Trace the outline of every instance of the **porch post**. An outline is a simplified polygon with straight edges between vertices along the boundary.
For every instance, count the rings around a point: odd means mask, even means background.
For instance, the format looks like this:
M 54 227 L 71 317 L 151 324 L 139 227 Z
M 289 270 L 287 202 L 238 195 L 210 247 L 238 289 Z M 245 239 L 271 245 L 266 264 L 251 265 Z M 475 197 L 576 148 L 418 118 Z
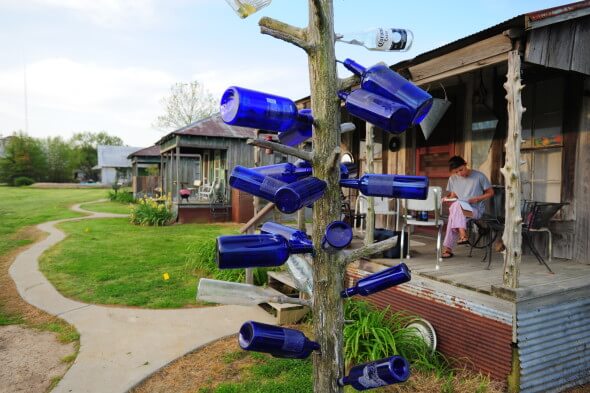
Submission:
M 175 162 L 176 166 L 176 182 L 175 193 L 175 197 L 177 197 L 179 202 L 180 202 L 179 193 L 181 185 L 180 184 L 180 175 L 179 177 L 180 172 L 179 163 L 180 149 L 178 145 L 178 141 L 177 139 L 177 144 L 175 152 L 176 152 Z
M 366 222 L 366 231 L 364 240 L 364 244 L 367 245 L 374 243 L 375 216 L 374 209 L 374 197 L 367 197 L 367 210 L 365 222 Z M 365 140 L 366 150 L 366 166 L 365 173 L 373 173 L 373 163 L 374 159 L 373 150 L 373 143 L 374 125 L 367 122 L 366 125 L 366 136 Z M 359 196 L 360 198 L 360 191 Z
M 503 84 L 506 92 L 508 119 L 508 132 L 505 146 L 506 156 L 504 167 L 500 170 L 505 180 L 506 191 L 505 210 L 505 230 L 502 238 L 506 248 L 504 252 L 503 281 L 504 286 L 512 288 L 519 288 L 519 274 L 522 250 L 522 239 L 521 235 L 522 219 L 520 210 L 521 203 L 520 150 L 522 139 L 521 133 L 522 129 L 521 118 L 525 109 L 522 105 L 521 92 L 523 88 L 520 77 L 521 71 L 521 63 L 519 50 L 509 51 L 507 81 Z

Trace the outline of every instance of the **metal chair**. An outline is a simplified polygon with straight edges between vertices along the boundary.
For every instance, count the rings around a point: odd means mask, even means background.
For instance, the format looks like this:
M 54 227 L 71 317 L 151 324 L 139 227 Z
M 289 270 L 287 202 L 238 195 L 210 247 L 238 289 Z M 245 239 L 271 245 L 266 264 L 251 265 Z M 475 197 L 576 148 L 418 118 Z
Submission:
M 539 202 L 535 201 L 524 201 L 522 217 L 523 217 L 522 233 L 526 244 L 541 264 L 545 265 L 548 271 L 553 273 L 550 268 L 536 248 L 532 240 L 531 233 L 542 232 L 547 233 L 548 239 L 547 245 L 548 258 L 550 263 L 552 260 L 552 234 L 549 228 L 550 221 L 553 217 L 566 203 Z
M 439 262 L 442 261 L 441 253 L 442 237 L 442 229 L 444 225 L 444 221 L 440 218 L 441 212 L 441 195 L 442 191 L 441 187 L 435 186 L 430 186 L 428 192 L 428 196 L 426 200 L 417 200 L 407 199 L 403 201 L 402 216 L 402 233 L 404 232 L 406 226 L 427 226 L 437 228 L 436 259 L 436 269 L 439 270 Z M 412 218 L 407 217 L 407 210 L 434 212 L 434 217 L 430 218 L 426 221 L 422 221 Z M 406 258 L 410 259 L 410 228 L 408 228 L 408 245 Z M 402 240 L 401 249 L 404 250 L 404 236 L 402 236 Z M 403 261 L 403 252 L 401 257 Z
M 394 216 L 399 217 L 398 210 L 399 212 L 399 201 L 397 205 L 398 206 L 397 210 L 391 210 L 389 206 L 391 198 L 379 197 L 374 197 L 374 215 L 386 215 L 386 227 L 388 227 L 389 216 Z M 367 197 L 363 195 L 358 195 L 355 206 L 354 220 L 353 224 L 356 229 L 358 222 L 360 222 L 360 232 L 362 232 L 363 225 L 362 221 L 366 219 L 366 217 L 368 206 L 368 202 Z M 396 220 L 395 230 L 399 229 L 398 228 L 398 220 Z
M 470 219 L 467 221 L 468 241 L 470 248 L 469 257 L 471 257 L 474 248 L 479 249 L 485 249 L 485 253 L 482 261 L 489 260 L 486 269 L 490 269 L 492 257 L 492 249 L 494 241 L 504 233 L 504 212 L 505 190 L 504 186 L 493 185 L 494 195 L 487 207 L 487 211 L 479 219 Z

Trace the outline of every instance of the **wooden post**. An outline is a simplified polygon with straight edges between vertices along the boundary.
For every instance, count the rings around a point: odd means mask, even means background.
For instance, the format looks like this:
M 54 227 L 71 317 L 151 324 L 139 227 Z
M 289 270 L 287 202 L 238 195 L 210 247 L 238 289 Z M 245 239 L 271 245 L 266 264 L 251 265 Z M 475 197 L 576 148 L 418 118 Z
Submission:
M 365 221 L 366 223 L 366 229 L 364 243 L 366 245 L 372 244 L 374 241 L 375 218 L 374 201 L 374 197 L 367 197 L 367 209 Z M 374 126 L 370 123 L 366 122 L 366 136 L 365 140 L 366 152 L 366 166 L 365 173 L 373 173 L 374 159 L 374 145 L 373 141 L 374 133 Z M 359 196 L 360 198 L 360 191 Z
M 503 241 L 506 248 L 504 252 L 503 285 L 512 288 L 519 288 L 519 274 L 522 250 L 522 238 L 521 231 L 522 227 L 521 206 L 520 150 L 522 139 L 521 133 L 522 129 L 521 122 L 522 114 L 526 109 L 522 106 L 521 93 L 523 86 L 520 79 L 521 67 L 520 55 L 518 50 L 509 51 L 508 63 L 507 80 L 504 84 L 506 94 L 508 117 L 508 133 L 505 146 L 506 156 L 504 167 L 500 170 L 505 180 L 506 191 L 505 212 L 505 228 L 503 236 Z
M 254 284 L 254 268 L 245 268 L 245 280 L 247 284 Z M 254 167 L 260 167 L 260 149 L 258 146 L 254 146 Z M 260 209 L 260 198 L 254 195 L 253 200 L 253 207 L 254 216 L 255 218 Z M 246 234 L 254 234 L 255 230 L 255 226 L 252 226 L 247 229 Z M 260 131 L 256 130 L 256 136 L 258 139 L 259 132 Z

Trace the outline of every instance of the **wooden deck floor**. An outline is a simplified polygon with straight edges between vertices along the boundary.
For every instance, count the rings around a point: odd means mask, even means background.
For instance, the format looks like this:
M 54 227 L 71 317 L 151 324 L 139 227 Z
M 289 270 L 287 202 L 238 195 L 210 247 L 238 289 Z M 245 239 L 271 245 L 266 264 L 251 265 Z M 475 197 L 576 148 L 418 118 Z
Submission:
M 411 246 L 411 258 L 403 260 L 410 268 L 414 274 L 458 287 L 481 293 L 501 297 L 512 301 L 549 295 L 586 287 L 590 289 L 590 259 L 585 263 L 580 263 L 567 260 L 554 258 L 549 265 L 553 273 L 548 272 L 544 265 L 540 264 L 533 255 L 523 255 L 520 268 L 519 287 L 516 291 L 504 287 L 502 279 L 503 271 L 503 253 L 493 252 L 491 267 L 487 270 L 487 262 L 482 261 L 484 254 L 483 250 L 473 249 L 473 256 L 469 257 L 469 245 L 457 246 L 454 250 L 454 257 L 443 260 L 440 264 L 440 268 L 436 270 L 436 262 L 435 239 L 421 235 L 413 235 L 411 239 L 424 245 Z M 400 259 L 387 259 L 373 258 L 371 262 L 389 266 L 400 263 Z M 355 236 L 353 248 L 361 245 L 363 241 Z

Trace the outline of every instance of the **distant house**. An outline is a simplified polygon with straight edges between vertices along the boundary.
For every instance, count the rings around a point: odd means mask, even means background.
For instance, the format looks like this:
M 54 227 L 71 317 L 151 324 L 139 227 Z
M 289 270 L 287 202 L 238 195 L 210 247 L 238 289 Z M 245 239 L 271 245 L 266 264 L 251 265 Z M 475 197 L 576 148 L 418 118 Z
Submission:
M 161 163 L 160 150 L 159 146 L 155 145 L 134 152 L 127 157 L 131 160 L 132 170 L 132 189 L 135 197 L 146 195 L 154 195 L 155 190 L 161 185 L 160 174 L 160 167 Z
M 131 174 L 131 160 L 127 158 L 131 154 L 141 149 L 140 147 L 118 146 L 110 146 L 100 145 L 97 147 L 98 163 L 93 169 L 100 171 L 100 182 L 104 184 L 111 184 L 118 182 L 125 184 L 130 184 L 132 179 Z

